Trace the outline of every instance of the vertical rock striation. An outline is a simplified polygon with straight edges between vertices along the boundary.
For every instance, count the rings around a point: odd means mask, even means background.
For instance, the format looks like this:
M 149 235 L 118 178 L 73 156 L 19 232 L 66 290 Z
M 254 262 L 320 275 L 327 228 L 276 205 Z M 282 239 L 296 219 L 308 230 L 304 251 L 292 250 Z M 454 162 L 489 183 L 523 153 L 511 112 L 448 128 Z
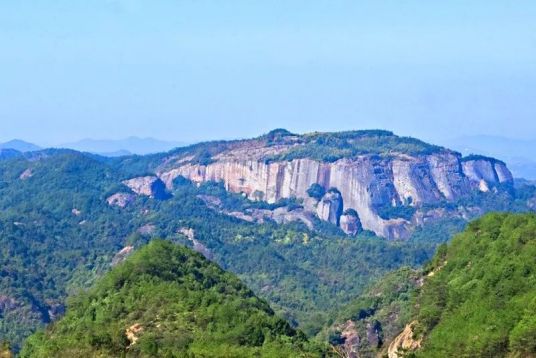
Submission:
M 371 230 L 378 235 L 390 238 L 408 237 L 412 223 L 401 218 L 382 218 L 375 208 L 389 206 L 395 207 L 404 205 L 417 207 L 427 204 L 435 204 L 446 201 L 455 201 L 481 188 L 483 180 L 488 188 L 512 183 L 512 175 L 503 163 L 495 159 L 482 157 L 462 159 L 461 154 L 445 149 L 423 154 L 390 153 L 386 155 L 365 154 L 346 157 L 330 162 L 312 159 L 308 157 L 284 160 L 265 160 L 269 156 L 296 148 L 299 144 L 292 143 L 286 146 L 270 146 L 257 140 L 236 143 L 212 157 L 210 163 L 193 162 L 182 157 L 178 159 L 169 158 L 157 173 L 170 190 L 173 186 L 173 179 L 182 176 L 197 183 L 208 181 L 222 181 L 228 191 L 244 194 L 253 199 L 260 197 L 272 204 L 280 199 L 293 197 L 310 200 L 307 191 L 314 182 L 325 189 L 336 188 L 336 193 L 329 193 L 315 206 L 318 217 L 339 225 L 343 209 L 354 209 L 363 229 Z M 344 225 L 349 225 L 349 218 L 344 218 Z M 348 232 L 356 231 L 347 227 Z

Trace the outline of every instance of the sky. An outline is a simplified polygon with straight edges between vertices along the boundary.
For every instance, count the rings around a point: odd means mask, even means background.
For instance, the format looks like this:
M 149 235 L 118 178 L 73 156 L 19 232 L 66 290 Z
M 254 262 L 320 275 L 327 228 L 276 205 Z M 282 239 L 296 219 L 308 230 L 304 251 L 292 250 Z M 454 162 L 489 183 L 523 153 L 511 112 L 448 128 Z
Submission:
M 20 0 L 0 2 L 0 142 L 18 137 L 42 145 L 52 145 L 87 138 L 119 138 L 137 136 L 187 142 L 214 139 L 244 138 L 258 135 L 275 128 L 285 128 L 297 132 L 381 128 L 435 142 L 460 136 L 495 135 L 526 139 L 536 139 L 536 0 L 501 1 L 495 0 L 450 1 L 378 0 L 373 1 L 313 0 L 228 1 L 214 0 Z

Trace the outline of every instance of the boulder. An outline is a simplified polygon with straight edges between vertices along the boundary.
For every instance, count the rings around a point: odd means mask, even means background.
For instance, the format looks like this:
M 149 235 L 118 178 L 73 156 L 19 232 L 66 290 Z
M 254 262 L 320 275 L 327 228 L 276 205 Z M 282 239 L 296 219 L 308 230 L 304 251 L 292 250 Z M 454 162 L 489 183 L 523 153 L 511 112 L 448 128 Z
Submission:
M 320 219 L 326 221 L 330 222 L 335 225 L 339 226 L 339 220 L 343 210 L 343 200 L 340 192 L 336 188 L 331 188 L 322 198 L 317 205 L 317 214 Z
M 135 193 L 139 195 L 149 196 L 150 197 L 159 200 L 164 200 L 169 198 L 170 194 L 166 190 L 165 184 L 158 177 L 154 176 L 145 176 L 143 177 L 138 177 L 123 181 L 123 183 L 131 189 Z
M 340 218 L 340 227 L 347 235 L 351 235 L 353 236 L 358 234 L 362 229 L 361 223 L 359 217 L 357 213 L 354 209 L 347 209 L 344 213 Z
M 108 205 L 113 206 L 117 206 L 123 208 L 124 208 L 132 202 L 135 198 L 136 197 L 132 194 L 126 193 L 117 193 L 112 195 L 106 199 Z

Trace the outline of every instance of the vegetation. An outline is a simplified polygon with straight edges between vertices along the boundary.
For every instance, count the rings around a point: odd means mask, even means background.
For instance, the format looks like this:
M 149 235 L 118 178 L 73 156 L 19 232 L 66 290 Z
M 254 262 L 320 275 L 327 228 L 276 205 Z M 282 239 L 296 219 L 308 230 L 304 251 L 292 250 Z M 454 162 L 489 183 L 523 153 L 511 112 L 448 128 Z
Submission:
M 249 209 L 273 209 L 279 206 L 299 207 L 300 201 L 291 199 L 275 204 L 248 201 L 240 195 L 228 193 L 220 183 L 208 183 L 198 187 L 186 180 L 179 178 L 171 199 L 162 201 L 139 196 L 125 208 L 111 207 L 106 203 L 106 197 L 119 192 L 130 192 L 120 180 L 150 173 L 161 162 L 162 154 L 111 159 L 64 150 L 47 150 L 0 160 L 0 338 L 9 341 L 14 352 L 19 351 L 24 338 L 63 314 L 66 297 L 85 290 L 109 270 L 114 255 L 128 244 L 138 248 L 158 237 L 188 247 L 194 247 L 194 243 L 182 233 L 181 228 L 193 229 L 197 246 L 202 245 L 216 264 L 238 276 L 255 294 L 268 302 L 277 314 L 309 336 L 316 336 L 343 305 L 360 295 L 368 285 L 387 273 L 403 266 L 418 267 L 431 258 L 436 247 L 464 227 L 465 221 L 461 219 L 446 219 L 429 224 L 417 230 L 410 240 L 389 242 L 366 232 L 350 239 L 333 225 L 323 222 L 315 232 L 300 223 L 278 225 L 270 221 L 260 224 L 250 223 L 208 208 L 199 195 L 216 197 L 225 209 L 241 211 Z M 525 203 L 535 191 L 531 186 L 498 193 L 478 193 L 455 204 L 439 204 L 445 210 L 455 210 L 459 206 L 488 210 L 526 210 Z M 365 133 L 343 132 L 335 140 L 390 136 L 389 131 Z M 513 332 L 512 339 L 521 342 L 530 336 L 530 316 Z M 274 134 L 272 140 L 294 140 L 292 135 L 281 132 Z M 202 146 L 194 146 L 187 149 L 176 149 L 190 154 L 203 153 Z M 315 141 L 323 135 L 312 134 L 304 137 L 306 141 Z M 235 142 L 218 142 L 216 151 Z M 139 230 L 150 225 L 151 231 Z
M 136 157 L 145 163 L 139 165 L 134 158 L 124 158 L 129 164 L 71 151 L 51 151 L 34 156 L 31 160 L 22 157 L 0 161 L 0 293 L 10 303 L 0 310 L 0 337 L 10 342 L 14 350 L 18 351 L 24 338 L 62 314 L 66 297 L 91 286 L 96 279 L 108 271 L 114 255 L 126 245 L 142 246 L 156 236 L 190 247 L 194 244 L 178 231 L 182 228 L 193 228 L 195 239 L 210 251 L 212 259 L 223 268 L 238 275 L 259 297 L 266 299 L 277 313 L 310 336 L 314 336 L 331 317 L 331 312 L 356 295 L 374 279 L 403 265 L 418 266 L 430 258 L 437 243 L 424 240 L 417 242 L 387 242 L 366 232 L 351 240 L 331 224 L 319 232 L 312 232 L 301 224 L 278 225 L 272 222 L 253 224 L 208 209 L 198 195 L 216 195 L 224 204 L 241 210 L 247 207 L 274 207 L 263 202 L 250 202 L 239 195 L 226 192 L 220 184 L 207 184 L 198 188 L 187 181 L 178 186 L 169 200 L 161 201 L 139 196 L 125 208 L 111 207 L 106 203 L 107 196 L 119 192 L 130 192 L 120 181 L 132 176 L 134 168 L 145 174 L 146 157 Z M 150 233 L 138 230 L 147 225 L 155 225 Z M 32 174 L 23 180 L 19 176 L 29 169 Z M 273 205 L 300 205 L 290 201 Z
M 425 336 L 423 348 L 416 356 L 425 357 L 464 356 L 530 356 L 536 354 L 535 336 L 536 328 L 535 320 L 536 288 L 536 216 L 532 214 L 490 214 L 470 224 L 466 231 L 456 237 L 449 246 L 439 250 L 435 258 L 426 270 L 434 274 L 427 279 L 417 299 L 418 306 L 416 316 L 419 323 L 416 332 Z
M 356 334 L 362 337 L 354 348 L 362 357 L 376 356 L 384 347 L 385 343 L 389 343 L 404 327 L 406 323 L 410 322 L 415 295 L 422 275 L 420 271 L 405 267 L 388 274 L 369 288 L 360 296 L 341 309 L 336 318 L 335 324 L 323 330 L 319 336 L 322 341 L 328 340 L 331 345 L 339 345 L 344 343 L 345 339 L 341 335 L 341 328 L 349 319 L 355 323 Z M 370 338 L 370 327 L 374 327 L 377 336 Z
M 316 183 L 314 183 L 308 188 L 307 193 L 309 196 L 318 200 L 322 199 L 326 192 L 324 188 L 320 185 Z
M 304 335 L 291 328 L 289 324 L 276 316 L 265 301 L 259 299 L 233 275 L 225 272 L 196 253 L 165 241 L 154 240 L 110 272 L 87 293 L 79 295 L 70 301 L 66 316 L 46 330 L 30 337 L 20 355 L 22 357 L 92 357 L 105 356 L 150 357 L 161 356 L 172 357 L 193 356 L 220 357 L 295 357 L 320 356 L 322 352 L 308 343 Z
M 340 311 L 334 325 L 322 331 L 321 336 L 335 344 L 345 343 L 340 331 L 341 325 L 349 319 L 355 322 L 356 332 L 361 338 L 356 348 L 362 356 L 374 356 L 385 351 L 387 345 L 409 322 L 417 322 L 413 327 L 414 339 L 422 339 L 422 348 L 414 352 L 405 352 L 406 357 L 533 357 L 536 353 L 536 267 L 536 214 L 501 214 L 497 213 L 488 215 L 471 223 L 464 232 L 456 236 L 449 245 L 443 244 L 439 246 L 433 259 L 420 272 L 405 267 L 387 275 Z M 371 325 L 375 327 L 381 341 L 370 340 L 367 330 Z
M 320 161 L 333 162 L 342 158 L 354 158 L 360 155 L 369 154 L 383 156 L 387 156 L 397 153 L 413 155 L 436 153 L 446 149 L 437 146 L 431 145 L 414 138 L 408 137 L 399 137 L 388 131 L 378 130 L 364 130 L 360 131 L 351 131 L 332 133 L 326 133 L 316 132 L 300 136 L 301 145 L 292 147 L 282 154 L 266 158 L 266 160 L 271 161 L 291 160 L 295 159 L 306 158 Z

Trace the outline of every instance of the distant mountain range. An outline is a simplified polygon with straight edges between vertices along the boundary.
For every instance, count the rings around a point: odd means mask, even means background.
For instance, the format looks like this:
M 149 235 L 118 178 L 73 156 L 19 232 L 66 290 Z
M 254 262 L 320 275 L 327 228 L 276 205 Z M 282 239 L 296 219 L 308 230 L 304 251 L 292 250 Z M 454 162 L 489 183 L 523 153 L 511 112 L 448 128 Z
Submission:
M 498 158 L 505 161 L 515 177 L 519 177 L 529 179 L 536 179 L 536 140 L 524 140 L 495 136 L 476 135 L 478 136 L 466 136 L 453 139 L 442 143 L 450 148 L 457 150 L 466 155 L 476 153 Z
M 132 136 L 124 139 L 112 140 L 83 139 L 77 142 L 65 143 L 58 147 L 73 149 L 80 151 L 94 153 L 109 156 L 117 156 L 133 154 L 137 154 L 141 155 L 168 151 L 174 148 L 184 146 L 186 143 L 175 141 L 165 141 L 147 137 L 145 138 L 136 137 Z
M 0 143 L 0 148 L 1 150 L 6 149 L 10 149 L 15 150 L 21 152 L 25 152 L 36 151 L 42 149 L 42 148 L 32 143 L 17 139 L 15 139 L 4 143 Z
M 142 155 L 168 151 L 175 148 L 180 147 L 185 145 L 185 143 L 176 141 L 165 141 L 152 138 L 128 137 L 129 138 L 114 140 L 107 140 L 85 139 L 76 142 L 72 142 L 58 145 L 53 147 L 72 149 L 84 152 L 88 152 L 105 156 L 112 157 L 124 156 L 134 154 Z M 0 143 L 0 150 L 15 150 L 19 152 L 29 152 L 44 149 L 36 144 L 17 139 L 15 139 L 4 143 Z
M 515 177 L 536 180 L 536 140 L 522 140 L 496 136 L 478 135 L 474 136 L 465 136 L 443 141 L 441 144 L 458 151 L 465 155 L 476 153 L 500 159 L 506 162 Z M 176 141 L 166 141 L 153 138 L 142 138 L 133 136 L 123 139 L 114 140 L 84 139 L 80 141 L 65 143 L 55 147 L 66 148 L 112 157 L 124 156 L 134 154 L 141 155 L 168 151 L 177 147 L 184 147 L 187 143 Z M 4 143 L 0 143 L 0 150 L 11 149 L 21 152 L 28 152 L 43 149 L 35 144 L 18 139 L 14 139 Z

